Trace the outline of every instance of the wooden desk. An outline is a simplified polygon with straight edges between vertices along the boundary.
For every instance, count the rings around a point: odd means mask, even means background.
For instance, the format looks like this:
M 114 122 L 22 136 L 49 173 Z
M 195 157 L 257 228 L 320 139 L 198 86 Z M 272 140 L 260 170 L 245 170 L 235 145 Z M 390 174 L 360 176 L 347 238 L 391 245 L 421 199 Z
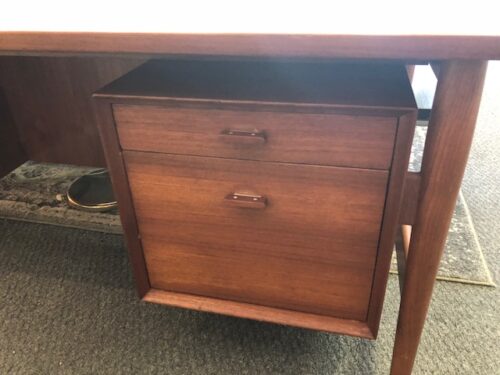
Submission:
M 401 258 L 406 263 L 391 374 L 410 374 L 412 368 L 431 297 L 435 279 L 472 140 L 488 60 L 500 59 L 500 26 L 494 18 L 495 11 L 476 2 L 473 9 L 462 8 L 451 3 L 426 7 L 425 3 L 410 11 L 388 1 L 360 12 L 359 4 L 346 5 L 341 12 L 317 1 L 308 2 L 306 7 L 287 4 L 286 10 L 275 3 L 252 2 L 252 9 L 235 9 L 233 2 L 221 1 L 202 3 L 186 1 L 167 3 L 162 10 L 142 2 L 140 10 L 119 2 L 100 4 L 98 13 L 90 6 L 70 12 L 49 2 L 8 4 L 0 24 L 0 54 L 7 56 L 0 59 L 0 68 L 3 72 L 7 99 L 17 80 L 25 83 L 23 89 L 28 99 L 29 84 L 22 76 L 13 78 L 11 74 L 31 72 L 29 66 L 22 66 L 22 56 L 103 56 L 107 58 L 122 57 L 106 68 L 108 78 L 134 67 L 139 59 L 164 55 L 196 55 L 202 58 L 221 56 L 277 57 L 295 59 L 385 59 L 398 60 L 410 64 L 432 62 L 438 77 L 438 84 L 430 121 L 421 174 L 406 177 L 404 202 L 400 222 L 413 226 L 406 257 Z M 34 153 L 26 148 L 30 126 L 23 124 L 21 137 L 15 121 L 20 118 L 21 103 L 17 102 L 9 109 L 4 99 L 0 114 L 4 126 L 0 128 L 1 173 L 6 173 Z M 44 68 L 57 74 L 45 76 L 45 84 L 50 85 L 51 79 L 60 79 L 66 68 L 64 64 L 56 68 L 47 63 Z M 74 111 L 79 116 L 88 113 L 89 107 L 81 93 Z M 84 65 L 79 67 L 83 81 L 100 69 L 88 71 Z M 36 107 L 27 99 L 27 109 L 44 111 L 43 106 Z M 1 59 L 11 59 L 7 65 L 13 70 L 6 71 Z M 85 129 L 85 119 L 78 118 L 79 130 Z M 385 283 L 384 279 L 375 279 L 374 286 Z M 68 84 L 69 90 L 86 85 Z M 430 28 L 419 30 L 419 21 Z M 96 59 L 92 64 L 101 64 L 104 60 Z M 67 99 L 62 95 L 54 99 L 61 101 Z M 38 153 L 44 144 L 36 146 Z M 64 153 L 55 159 L 64 159 Z

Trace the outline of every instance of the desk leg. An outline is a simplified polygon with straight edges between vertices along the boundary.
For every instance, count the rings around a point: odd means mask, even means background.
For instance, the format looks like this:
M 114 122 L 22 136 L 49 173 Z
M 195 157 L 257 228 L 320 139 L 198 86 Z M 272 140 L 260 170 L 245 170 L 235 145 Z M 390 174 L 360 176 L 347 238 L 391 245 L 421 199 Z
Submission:
M 483 61 L 446 61 L 441 64 L 438 83 L 426 141 L 422 166 L 421 181 L 417 214 L 413 227 L 397 327 L 392 363 L 391 374 L 396 375 L 411 374 L 412 369 L 431 298 L 434 283 L 466 164 L 471 144 L 481 97 L 487 63 Z

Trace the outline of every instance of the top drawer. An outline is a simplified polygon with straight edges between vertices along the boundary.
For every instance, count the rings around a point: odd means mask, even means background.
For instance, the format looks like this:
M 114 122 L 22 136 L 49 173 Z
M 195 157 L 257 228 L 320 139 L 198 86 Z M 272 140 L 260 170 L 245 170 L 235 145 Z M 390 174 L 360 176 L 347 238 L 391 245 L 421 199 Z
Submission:
M 283 162 L 379 169 L 390 169 L 397 124 L 397 117 L 375 117 L 360 115 L 316 114 L 184 108 L 171 106 L 114 104 L 113 110 L 121 147 L 126 150 L 147 151 L 166 153 Z

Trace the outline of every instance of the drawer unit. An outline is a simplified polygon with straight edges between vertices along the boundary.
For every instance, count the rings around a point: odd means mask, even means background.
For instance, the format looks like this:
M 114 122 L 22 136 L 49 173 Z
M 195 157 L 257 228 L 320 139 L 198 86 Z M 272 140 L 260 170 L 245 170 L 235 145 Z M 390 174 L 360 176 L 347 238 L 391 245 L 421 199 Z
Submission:
M 132 152 L 124 152 L 124 156 L 151 284 L 155 288 L 248 302 L 297 310 L 336 315 L 352 319 L 362 319 L 366 316 L 382 218 L 388 172 L 384 171 L 364 170 L 279 163 L 263 163 L 252 161 Z
M 372 338 L 376 336 L 398 216 L 402 183 L 407 166 L 416 113 L 415 104 L 403 66 L 376 63 L 356 64 L 324 62 L 232 61 L 159 60 L 146 63 L 95 94 L 102 140 L 106 145 L 108 162 L 116 192 L 139 293 L 147 301 Z

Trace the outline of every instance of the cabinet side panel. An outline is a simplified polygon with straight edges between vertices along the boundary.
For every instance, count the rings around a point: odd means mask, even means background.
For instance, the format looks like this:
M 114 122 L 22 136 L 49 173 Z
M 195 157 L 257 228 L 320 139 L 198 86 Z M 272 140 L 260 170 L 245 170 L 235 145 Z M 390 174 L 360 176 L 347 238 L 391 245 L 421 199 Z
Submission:
M 399 218 L 399 214 L 404 186 L 404 182 L 407 171 L 413 137 L 416 123 L 417 111 L 415 110 L 399 118 L 399 123 L 396 138 L 392 165 L 390 175 L 383 222 L 374 276 L 370 303 L 367 320 L 375 338 L 377 335 L 389 272 L 390 265 Z
M 95 100 L 95 109 L 99 131 L 103 145 L 108 168 L 109 169 L 114 191 L 119 205 L 120 217 L 122 224 L 126 241 L 129 257 L 132 267 L 138 293 L 141 298 L 149 291 L 150 285 L 146 267 L 136 220 L 135 212 L 129 189 L 128 180 L 125 167 L 123 163 L 122 154 L 118 141 L 110 103 L 103 100 Z

